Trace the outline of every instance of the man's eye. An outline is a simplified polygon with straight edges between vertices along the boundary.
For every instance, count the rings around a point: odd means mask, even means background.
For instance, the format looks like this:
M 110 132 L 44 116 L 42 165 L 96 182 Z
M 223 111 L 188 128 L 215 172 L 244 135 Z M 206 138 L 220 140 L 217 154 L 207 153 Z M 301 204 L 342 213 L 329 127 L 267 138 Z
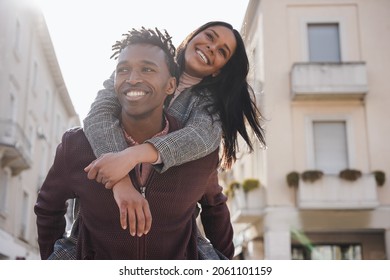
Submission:
M 142 70 L 144 71 L 142 72 L 154 72 L 154 69 L 148 67 L 144 67 Z
M 117 73 L 127 73 L 129 70 L 126 68 L 119 68 L 115 71 L 117 71 Z

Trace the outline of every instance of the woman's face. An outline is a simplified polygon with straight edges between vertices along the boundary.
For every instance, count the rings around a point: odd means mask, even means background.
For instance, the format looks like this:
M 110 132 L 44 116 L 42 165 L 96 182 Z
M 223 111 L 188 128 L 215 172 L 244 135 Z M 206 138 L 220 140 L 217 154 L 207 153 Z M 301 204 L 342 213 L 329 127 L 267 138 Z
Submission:
M 185 53 L 185 72 L 190 75 L 195 77 L 202 78 L 213 74 L 217 75 L 222 67 L 226 64 L 234 53 L 236 48 L 236 40 L 232 31 L 227 27 L 216 25 L 217 26 L 212 26 L 202 31 L 191 39 L 188 43 Z

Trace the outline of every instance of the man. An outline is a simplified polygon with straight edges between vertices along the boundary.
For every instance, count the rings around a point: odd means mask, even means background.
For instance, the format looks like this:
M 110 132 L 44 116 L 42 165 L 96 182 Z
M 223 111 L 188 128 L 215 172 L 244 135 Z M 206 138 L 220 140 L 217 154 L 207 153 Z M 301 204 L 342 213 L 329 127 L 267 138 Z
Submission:
M 63 237 L 65 226 L 66 200 L 77 198 L 80 209 L 77 232 L 77 259 L 198 259 L 197 245 L 196 206 L 198 202 L 202 207 L 202 220 L 208 232 L 208 237 L 216 248 L 229 258 L 233 256 L 232 230 L 229 213 L 221 187 L 212 182 L 216 182 L 218 159 L 218 150 L 204 158 L 172 168 L 162 174 L 143 164 L 134 169 L 129 175 L 134 185 L 147 199 L 153 218 L 153 226 L 148 234 L 140 236 L 132 236 L 118 225 L 119 212 L 112 191 L 93 180 L 89 180 L 84 169 L 95 157 L 82 129 L 76 128 L 68 131 L 63 135 L 62 142 L 58 147 L 54 162 L 40 191 L 34 210 L 37 215 L 38 239 L 42 259 L 46 259 L 52 254 L 55 241 Z M 121 41 L 117 43 L 115 55 L 119 54 L 115 78 L 115 90 L 122 107 L 121 122 L 127 142 L 133 146 L 155 136 L 171 132 L 180 128 L 176 120 L 163 112 L 164 99 L 173 93 L 176 88 L 174 50 L 168 35 L 145 29 L 133 30 Z

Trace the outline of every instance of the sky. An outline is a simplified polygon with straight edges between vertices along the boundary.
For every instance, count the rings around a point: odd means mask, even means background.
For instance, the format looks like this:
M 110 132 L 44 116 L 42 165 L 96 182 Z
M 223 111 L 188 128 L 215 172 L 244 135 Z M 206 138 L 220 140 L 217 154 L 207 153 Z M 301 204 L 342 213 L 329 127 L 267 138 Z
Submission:
M 209 21 L 220 20 L 231 23 L 235 29 L 240 31 L 249 0 L 199 0 L 195 1 L 181 0 L 57 0 L 36 0 L 43 11 L 64 80 L 76 111 L 82 121 L 87 114 L 92 103 L 99 89 L 103 87 L 104 80 L 108 78 L 115 68 L 116 61 L 110 58 L 112 52 L 111 47 L 116 41 L 121 39 L 122 34 L 133 28 L 141 28 L 139 27 L 166 29 L 173 38 L 173 43 L 177 46 L 191 32 L 201 25 Z

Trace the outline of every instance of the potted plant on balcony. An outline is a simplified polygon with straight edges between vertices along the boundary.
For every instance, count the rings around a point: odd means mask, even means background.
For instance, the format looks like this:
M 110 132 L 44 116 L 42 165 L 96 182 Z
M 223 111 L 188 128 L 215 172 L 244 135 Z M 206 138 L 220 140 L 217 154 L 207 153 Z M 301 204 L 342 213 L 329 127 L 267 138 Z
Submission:
M 298 187 L 299 183 L 299 173 L 294 171 L 289 173 L 286 176 L 286 180 L 289 187 Z
M 383 186 L 386 180 L 386 177 L 384 172 L 382 171 L 376 170 L 378 171 L 373 171 L 373 175 L 374 174 L 377 185 L 378 186 Z
M 345 169 L 341 171 L 340 170 L 339 177 L 342 179 L 349 181 L 355 181 L 361 177 L 362 175 L 361 171 L 354 169 Z
M 322 178 L 323 176 L 323 172 L 319 170 L 307 170 L 301 174 L 301 177 L 303 181 L 307 182 L 307 181 L 312 183 Z
M 225 195 L 229 197 L 232 197 L 233 198 L 236 191 L 237 190 L 240 188 L 240 183 L 236 181 L 232 181 L 228 186 L 226 190 L 225 191 Z
M 244 208 L 249 209 L 258 207 L 260 202 L 262 198 L 262 196 L 257 194 L 251 195 L 249 195 L 249 193 L 261 187 L 260 181 L 257 179 L 250 178 L 244 180 L 241 185 L 244 197 L 245 203 Z
M 246 194 L 251 191 L 260 187 L 260 183 L 259 180 L 255 179 L 247 179 L 243 181 L 242 186 L 244 193 Z

